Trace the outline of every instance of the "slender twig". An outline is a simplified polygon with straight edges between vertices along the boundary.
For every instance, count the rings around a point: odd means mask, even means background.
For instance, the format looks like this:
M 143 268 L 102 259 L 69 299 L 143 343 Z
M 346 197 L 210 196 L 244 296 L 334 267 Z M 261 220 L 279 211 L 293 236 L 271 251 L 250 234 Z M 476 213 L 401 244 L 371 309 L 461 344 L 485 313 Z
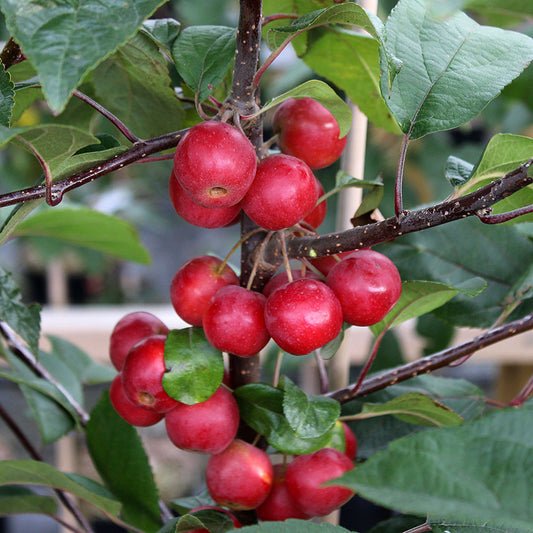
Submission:
M 432 528 L 429 522 L 427 520 L 424 523 L 409 529 L 409 530 L 404 531 L 403 533 L 422 533 L 430 531 L 432 531 Z
M 88 104 L 92 107 L 113 124 L 130 142 L 135 143 L 139 142 L 142 140 L 133 134 L 125 124 L 117 117 L 107 109 L 100 104 L 95 101 L 91 98 L 78 90 L 74 90 L 72 95 Z
M 286 246 L 286 240 L 284 232 L 280 232 L 280 238 L 282 254 L 284 264 L 287 275 L 287 278 L 289 282 L 293 282 L 293 277 Z
M 324 361 L 320 355 L 318 350 L 314 352 L 316 362 L 319 381 L 319 386 L 321 394 L 326 394 L 329 389 L 329 381 Z
M 77 401 L 72 396 L 65 388 L 62 384 L 57 381 L 37 360 L 33 353 L 24 345 L 10 327 L 4 322 L 0 322 L 0 333 L 6 340 L 10 348 L 16 356 L 26 364 L 37 376 L 46 380 L 55 386 L 62 394 L 71 406 L 79 418 L 80 423 L 85 426 L 89 419 L 89 415 Z
M 395 186 L 395 211 L 396 217 L 400 216 L 403 210 L 403 179 L 404 173 L 405 163 L 409 141 L 409 136 L 405 135 L 402 141 L 398 164 Z
M 235 251 L 240 248 L 240 247 L 244 242 L 257 233 L 265 231 L 260 228 L 256 228 L 245 235 L 240 238 L 239 241 L 234 244 L 222 262 L 219 266 L 217 270 L 217 275 L 221 275 L 229 260 Z
M 356 383 L 352 390 L 352 394 L 356 394 L 370 370 L 378 351 L 384 336 L 388 328 L 384 328 L 381 333 L 377 336 L 375 340 L 370 354 L 364 366 L 359 375 Z
M 43 457 L 27 437 L 17 423 L 4 408 L 0 404 L 0 417 L 13 433 L 26 451 L 34 460 L 43 462 Z M 59 499 L 65 507 L 74 517 L 83 529 L 88 533 L 94 533 L 94 532 L 88 521 L 65 492 L 59 489 L 53 489 Z M 59 518 L 54 516 L 55 519 L 66 525 Z M 67 526 L 74 531 L 78 531 L 71 526 Z
M 533 205 L 529 205 L 505 213 L 495 214 L 485 214 L 481 212 L 476 213 L 476 214 L 480 221 L 486 224 L 498 224 L 510 221 L 523 215 L 533 213 Z
M 533 394 L 533 377 L 532 375 L 519 393 L 509 404 L 511 406 L 522 406 L 525 401 Z
M 275 232 L 272 231 L 268 232 L 260 246 L 257 256 L 254 261 L 253 267 L 248 280 L 246 287 L 249 290 L 251 290 L 253 285 L 258 268 L 262 258 L 262 254 L 266 246 L 274 234 Z
M 159 156 L 155 156 L 147 157 L 143 159 L 133 162 L 137 164 L 148 163 L 152 163 L 154 162 L 172 160 L 174 157 L 174 153 L 170 153 L 168 154 L 164 154 Z
M 483 348 L 526 331 L 533 329 L 533 315 L 530 314 L 523 318 L 489 330 L 464 343 L 441 351 L 431 355 L 371 377 L 365 380 L 354 395 L 353 391 L 354 385 L 352 384 L 346 387 L 327 394 L 343 403 L 376 391 L 383 389 L 421 374 L 432 372 Z
M 299 15 L 295 14 L 290 14 L 278 13 L 280 14 L 275 14 L 264 17 L 262 23 L 263 27 L 268 24 L 274 21 L 279 20 L 290 19 L 294 19 L 298 18 Z

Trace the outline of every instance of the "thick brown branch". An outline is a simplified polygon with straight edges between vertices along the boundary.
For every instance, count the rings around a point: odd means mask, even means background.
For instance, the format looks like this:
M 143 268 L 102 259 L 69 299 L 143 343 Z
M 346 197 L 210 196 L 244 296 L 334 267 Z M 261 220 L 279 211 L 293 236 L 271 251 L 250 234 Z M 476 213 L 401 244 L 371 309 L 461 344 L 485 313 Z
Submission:
M 60 200 L 65 193 L 97 179 L 114 171 L 119 170 L 128 165 L 144 159 L 150 155 L 176 146 L 186 130 L 181 130 L 135 144 L 129 149 L 115 156 L 108 160 L 66 178 L 54 182 L 50 189 L 51 194 Z M 0 207 L 18 204 L 46 197 L 47 189 L 45 185 L 33 187 L 0 195 Z
M 356 227 L 345 231 L 317 236 L 293 237 L 287 240 L 287 248 L 290 258 L 307 258 L 320 257 L 337 253 L 365 248 L 389 241 L 406 234 L 419 231 L 471 216 L 473 216 L 532 183 L 533 179 L 527 172 L 532 160 L 526 164 L 470 194 L 451 200 L 445 201 L 432 207 L 404 213 L 399 217 L 392 217 L 379 222 Z M 268 263 L 275 263 L 277 251 L 273 243 L 266 248 L 264 255 L 264 261 Z
M 382 389 L 421 374 L 428 373 L 447 366 L 451 363 L 471 354 L 483 348 L 526 331 L 533 329 L 533 315 L 528 315 L 523 318 L 492 329 L 460 345 L 449 348 L 407 364 L 390 370 L 367 379 L 362 383 L 361 387 L 354 392 L 354 385 L 328 393 L 329 396 L 343 403 Z

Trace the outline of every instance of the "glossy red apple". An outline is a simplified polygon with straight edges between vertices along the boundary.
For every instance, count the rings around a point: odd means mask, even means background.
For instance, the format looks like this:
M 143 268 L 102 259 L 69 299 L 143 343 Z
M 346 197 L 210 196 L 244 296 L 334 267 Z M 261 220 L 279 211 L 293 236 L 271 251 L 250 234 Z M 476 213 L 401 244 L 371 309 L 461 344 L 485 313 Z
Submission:
M 157 317 L 151 313 L 140 311 L 127 314 L 118 321 L 113 330 L 110 337 L 109 353 L 111 362 L 119 372 L 122 368 L 127 354 L 134 344 L 143 339 L 151 335 L 160 334 L 167 335 L 169 330 L 166 325 Z
M 274 478 L 272 488 L 267 498 L 256 510 L 258 519 L 264 521 L 283 521 L 290 518 L 305 520 L 309 518 L 296 504 L 294 500 L 289 493 L 287 489 L 285 477 L 286 471 L 286 465 L 278 464 L 274 466 Z
M 313 210 L 318 198 L 318 194 L 315 183 L 316 179 L 307 165 L 302 161 L 292 156 L 281 154 L 274 154 L 263 159 L 258 165 L 256 176 L 241 204 L 243 209 L 250 219 L 260 226 L 268 230 L 278 230 L 292 226 L 297 223 Z
M 170 397 L 162 387 L 162 378 L 166 370 L 164 359 L 165 335 L 154 335 L 140 341 L 131 349 L 124 363 L 122 371 L 122 381 L 125 393 L 133 403 L 148 410 L 163 413 L 169 411 L 178 405 L 177 401 Z
M 306 97 L 298 99 L 288 99 L 279 105 L 273 117 L 273 131 L 278 134 L 278 146 L 283 153 L 292 155 L 301 159 L 307 163 L 311 169 L 319 169 L 330 165 L 339 158 L 346 144 L 346 137 L 339 138 L 340 132 L 338 123 L 329 110 L 312 98 Z
M 203 317 L 203 326 L 206 337 L 210 344 L 221 351 L 244 357 L 248 357 L 257 354 L 268 343 L 270 336 L 265 325 L 264 310 L 266 298 L 262 294 L 237 285 L 227 285 L 217 291 L 208 304 Z
M 369 326 L 381 321 L 397 302 L 400 296 L 402 287 L 400 275 L 393 262 L 383 254 L 372 250 L 361 250 L 350 255 L 333 267 L 327 276 L 326 281 L 327 285 L 334 291 L 342 306 L 344 321 L 350 324 L 360 326 Z
M 240 439 L 236 439 L 221 453 L 211 456 L 206 467 L 206 480 L 208 492 L 217 504 L 235 510 L 249 510 L 257 508 L 267 497 L 272 487 L 273 481 L 273 468 L 268 455 L 262 450 Z
M 257 158 L 253 146 L 243 133 L 229 124 L 217 121 L 207 121 L 198 124 L 189 129 L 177 146 L 174 157 L 174 174 L 188 195 L 198 204 L 207 208 L 222 208 L 231 206 L 239 203 L 246 193 L 254 178 L 257 165 Z
M 268 298 L 265 307 L 265 323 L 270 334 L 276 343 L 285 351 L 294 355 L 303 355 L 323 346 L 335 338 L 340 333 L 343 323 L 341 306 L 333 291 L 322 282 L 314 279 L 299 279 L 276 289 Z
M 177 180 L 172 172 L 169 181 L 169 196 L 172 204 L 177 214 L 187 222 L 193 225 L 210 229 L 224 227 L 236 223 L 241 209 L 239 204 L 223 208 L 210 208 L 202 207 L 191 199 Z
M 263 289 L 262 294 L 267 298 L 279 287 L 290 282 L 286 271 L 282 271 L 275 275 L 268 281 Z M 325 281 L 321 277 L 308 269 L 304 270 L 303 275 L 301 269 L 291 269 L 291 273 L 293 281 L 302 278 L 319 280 L 320 281 Z
M 298 507 L 309 516 L 325 516 L 346 503 L 354 494 L 354 490 L 338 485 L 321 486 L 322 484 L 340 477 L 347 472 L 354 468 L 352 461 L 341 451 L 331 448 L 324 448 L 313 453 L 296 457 L 287 467 L 286 474 L 286 483 L 288 491 Z
M 170 298 L 173 306 L 178 315 L 185 321 L 194 326 L 202 326 L 202 319 L 210 300 L 219 289 L 227 285 L 238 285 L 239 279 L 231 267 L 226 264 L 221 271 L 219 271 L 223 261 L 213 256 L 205 255 L 191 259 L 178 270 L 171 281 L 170 290 Z
M 312 259 L 310 259 L 311 264 L 325 276 L 327 276 L 330 270 L 339 262 L 344 258 L 356 252 L 350 251 L 346 252 L 342 252 L 335 254 Z
M 327 201 L 323 200 L 315 206 L 309 214 L 304 217 L 303 222 L 316 229 L 324 222 L 327 212 Z M 319 180 L 315 178 L 315 184 L 317 191 L 317 195 L 320 199 L 324 194 L 324 189 L 322 185 Z
M 168 437 L 174 445 L 181 449 L 198 452 L 213 454 L 219 453 L 227 447 L 235 438 L 239 425 L 240 417 L 237 403 L 231 392 L 221 385 L 214 394 L 206 401 L 190 405 L 181 403 L 165 414 L 165 424 Z
M 111 382 L 109 393 L 111 402 L 115 410 L 125 421 L 134 426 L 145 427 L 153 425 L 160 421 L 165 416 L 161 413 L 157 413 L 140 407 L 132 402 L 125 394 L 122 382 L 122 376 L 119 372 Z
M 353 461 L 355 460 L 357 452 L 357 440 L 355 435 L 353 431 L 346 422 L 342 422 L 344 432 L 345 446 L 345 453 L 350 460 Z

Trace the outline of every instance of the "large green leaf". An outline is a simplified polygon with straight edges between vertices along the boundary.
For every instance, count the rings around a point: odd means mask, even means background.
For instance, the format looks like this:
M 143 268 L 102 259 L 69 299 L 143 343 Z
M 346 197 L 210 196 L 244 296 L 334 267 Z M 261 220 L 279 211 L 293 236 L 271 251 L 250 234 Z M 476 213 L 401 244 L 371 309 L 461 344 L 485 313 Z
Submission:
M 141 31 L 126 44 L 94 70 L 92 77 L 98 101 L 117 116 L 138 136 L 142 138 L 153 137 L 182 128 L 183 110 L 171 84 L 165 55 L 161 53 L 157 44 Z
M 348 530 L 340 526 L 333 525 L 325 522 L 319 523 L 314 523 L 309 521 L 292 519 L 281 522 L 263 522 L 257 525 L 243 527 L 237 531 L 244 533 L 344 533 L 348 533 Z
M 392 442 L 387 450 L 379 452 L 357 468 L 341 477 L 342 483 L 357 491 L 360 495 L 376 503 L 404 512 L 437 518 L 456 522 L 460 520 L 529 532 L 533 521 L 533 508 L 531 504 L 531 475 L 533 468 L 533 407 L 526 405 L 520 409 L 511 408 L 494 413 L 463 426 L 433 429 Z
M 2 0 L 0 4 L 9 30 L 25 54 L 37 69 L 46 99 L 55 112 L 61 111 L 72 93 L 86 74 L 133 35 L 145 19 L 155 11 L 166 0 L 137 0 L 133 1 L 109 0 L 103 3 L 99 0 L 85 0 L 81 2 L 49 2 L 45 0 Z
M 333 399 L 318 395 L 309 395 L 297 386 L 286 376 L 282 376 L 280 383 L 280 387 L 284 390 L 283 407 L 283 411 L 290 426 L 297 435 L 303 438 L 312 438 L 319 437 L 330 431 L 340 415 L 340 404 Z
M 387 20 L 385 27 L 386 46 L 403 64 L 389 91 L 386 80 L 382 79 L 382 93 L 389 96 L 387 101 L 403 132 L 415 139 L 432 132 L 454 128 L 474 118 L 502 89 L 522 72 L 533 57 L 533 40 L 525 35 L 502 29 L 480 25 L 463 13 L 458 13 L 443 21 L 434 19 L 429 12 L 431 0 L 400 0 Z
M 151 19 L 147 20 L 143 23 L 142 30 L 150 35 L 154 40 L 163 45 L 166 49 L 170 51 L 174 42 L 178 36 L 181 30 L 181 23 L 175 19 L 169 18 L 162 19 Z
M 477 418 L 482 415 L 485 409 L 484 392 L 474 385 L 464 380 L 439 377 L 428 375 L 422 375 L 348 403 L 343 405 L 342 416 L 348 416 L 360 413 L 365 404 L 382 405 L 387 403 L 407 394 L 422 394 L 427 396 L 450 409 L 463 419 L 469 421 Z M 358 441 L 358 456 L 362 458 L 370 457 L 379 450 L 386 448 L 390 442 L 398 438 L 413 434 L 423 430 L 422 426 L 411 424 L 394 416 L 379 416 L 381 417 L 353 421 L 349 422 L 350 427 L 354 430 L 355 434 L 361 436 Z
M 99 251 L 119 258 L 146 264 L 150 263 L 150 255 L 146 248 L 140 243 L 138 234 L 130 223 L 119 218 L 86 208 L 54 208 L 43 210 L 21 222 L 14 231 L 13 235 L 18 237 L 29 236 L 47 237 Z
M 199 101 L 204 100 L 211 92 L 210 86 L 216 87 L 222 81 L 232 62 L 235 52 L 235 42 L 236 32 L 234 28 L 222 26 L 202 25 L 204 26 L 191 26 L 185 29 L 174 42 L 172 49 L 172 55 L 179 73 L 185 82 L 198 96 Z
M 400 298 L 392 310 L 385 316 L 383 320 L 371 327 L 372 332 L 377 336 L 382 333 L 383 330 L 391 328 L 405 321 L 422 315 L 430 312 L 443 305 L 459 293 L 463 293 L 471 296 L 475 296 L 485 288 L 486 282 L 481 278 L 474 278 L 465 281 L 460 288 L 451 287 L 443 283 L 432 282 L 428 281 L 406 281 L 402 283 L 402 292 Z
M 90 490 L 87 483 L 82 484 L 48 464 L 43 462 L 32 460 L 5 460 L 0 463 L 0 485 L 35 485 L 61 489 L 70 493 L 95 506 L 109 516 L 116 516 L 120 509 L 120 503 L 98 491 Z
M 334 433 L 334 425 L 330 430 L 318 437 L 312 438 L 304 438 L 299 436 L 290 425 L 284 413 L 284 392 L 267 384 L 254 383 L 237 388 L 234 393 L 238 403 L 242 419 L 255 430 L 264 436 L 271 446 L 284 453 L 299 454 L 310 453 L 327 445 Z
M 14 86 L 9 73 L 4 70 L 3 65 L 0 64 L 0 124 L 5 127 L 9 127 L 11 119 L 12 110 L 15 101 L 14 96 L 15 95 Z
M 214 348 L 207 340 L 202 328 L 190 327 L 178 330 L 172 330 L 167 337 L 165 345 L 165 363 L 167 370 L 163 376 L 162 381 L 164 389 L 170 396 L 183 403 L 190 405 L 205 401 L 211 397 L 220 385 L 223 379 L 224 367 L 222 352 Z
M 57 502 L 53 497 L 40 495 L 29 489 L 23 487 L 9 486 L 0 487 L 0 516 L 3 517 L 16 514 L 40 514 L 51 515 L 57 512 Z
M 175 530 L 172 530 L 173 533 L 183 532 L 202 531 L 202 528 L 212 533 L 224 533 L 228 531 L 234 531 L 234 526 L 233 521 L 229 515 L 223 512 L 212 509 L 202 509 L 190 514 L 186 514 L 177 519 Z
M 88 449 L 93 462 L 105 484 L 122 504 L 122 518 L 127 522 L 149 533 L 157 531 L 161 526 L 157 490 L 148 458 L 135 428 L 123 420 L 115 411 L 109 399 L 108 391 L 105 391 L 93 410 L 86 428 L 86 433 Z
M 514 228 L 518 226 L 487 226 L 474 219 L 466 219 L 402 237 L 401 242 L 386 248 L 386 252 L 398 268 L 403 280 L 416 279 L 434 280 L 457 288 L 474 276 L 487 280 L 487 286 L 483 292 L 474 297 L 459 294 L 451 301 L 434 311 L 437 316 L 457 326 L 480 327 L 490 327 L 508 305 L 514 282 L 524 274 L 533 260 L 533 243 Z M 528 306 L 522 310 L 527 313 Z

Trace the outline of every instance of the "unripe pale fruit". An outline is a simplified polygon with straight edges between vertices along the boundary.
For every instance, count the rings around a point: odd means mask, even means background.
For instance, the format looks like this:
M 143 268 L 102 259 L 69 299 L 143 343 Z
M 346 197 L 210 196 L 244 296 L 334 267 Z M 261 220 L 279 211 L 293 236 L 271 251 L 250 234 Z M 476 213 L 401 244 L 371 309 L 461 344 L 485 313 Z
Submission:
M 162 385 L 162 378 L 166 370 L 164 359 L 165 335 L 154 335 L 139 342 L 131 349 L 124 363 L 122 371 L 122 381 L 126 395 L 135 404 L 146 409 L 160 413 L 164 413 L 176 407 L 179 403 L 167 394 Z
M 311 169 L 319 169 L 330 165 L 339 158 L 346 144 L 346 137 L 339 138 L 340 129 L 337 122 L 329 110 L 311 98 L 307 97 L 299 99 L 288 99 L 279 105 L 273 117 L 273 130 L 279 135 L 278 146 L 283 153 L 292 155 L 301 159 L 307 163 Z
M 172 204 L 177 214 L 187 222 L 193 225 L 210 229 L 224 227 L 236 223 L 241 209 L 239 203 L 233 206 L 222 208 L 210 208 L 202 207 L 191 199 L 186 193 L 183 188 L 172 173 L 169 180 L 169 196 Z
M 302 161 L 292 156 L 281 154 L 275 154 L 264 159 L 258 164 L 256 176 L 241 204 L 243 209 L 250 219 L 260 226 L 268 230 L 278 230 L 292 226 L 304 218 L 315 206 L 318 196 L 316 185 L 316 179 L 307 165 Z
M 324 448 L 313 453 L 296 457 L 287 467 L 286 474 L 286 482 L 288 491 L 298 507 L 309 516 L 325 516 L 346 503 L 353 496 L 354 491 L 346 487 L 334 485 L 320 486 L 326 482 L 338 478 L 355 467 L 344 453 L 332 448 Z
M 266 298 L 262 294 L 237 285 L 230 285 L 220 288 L 211 299 L 203 316 L 203 326 L 206 337 L 210 344 L 221 351 L 244 357 L 248 357 L 257 354 L 268 343 L 270 336 L 265 325 L 264 314 L 264 309 Z
M 111 362 L 118 371 L 122 369 L 124 362 L 129 351 L 137 342 L 151 335 L 160 334 L 166 335 L 169 331 L 167 327 L 159 318 L 148 312 L 138 311 L 126 315 L 119 320 L 112 331 L 110 338 L 109 353 Z
M 178 315 L 185 321 L 194 326 L 202 326 L 202 319 L 210 300 L 219 289 L 227 285 L 238 285 L 239 279 L 233 270 L 226 264 L 220 273 L 219 270 L 223 260 L 213 256 L 206 255 L 191 259 L 178 270 L 171 281 L 170 292 L 170 298 L 173 306 Z
M 174 157 L 174 174 L 188 195 L 198 204 L 207 208 L 219 208 L 228 207 L 239 203 L 246 193 L 255 176 L 257 164 L 257 159 L 253 145 L 238 129 L 226 123 L 215 121 L 206 121 L 193 126 L 185 135 L 178 145 Z
M 291 518 L 305 520 L 309 518 L 297 505 L 287 490 L 285 477 L 286 465 L 282 464 L 274 465 L 274 479 L 272 488 L 266 500 L 256 509 L 257 517 L 263 521 L 283 521 Z
M 131 425 L 141 427 L 145 427 L 153 425 L 160 421 L 165 416 L 161 413 L 153 412 L 138 406 L 131 401 L 124 392 L 121 373 L 118 373 L 111 383 L 109 392 L 110 400 L 115 410 L 119 415 L 123 419 Z
M 397 302 L 400 296 L 402 287 L 400 276 L 397 269 L 391 260 L 381 253 L 371 250 L 361 250 L 350 255 L 333 267 L 327 276 L 326 281 L 327 285 L 334 291 L 342 306 L 344 321 L 350 324 L 360 326 L 369 326 L 381 321 Z
M 240 417 L 237 403 L 231 392 L 221 385 L 214 394 L 206 401 L 190 405 L 181 403 L 165 414 L 165 423 L 167 434 L 172 443 L 179 448 L 186 450 L 212 454 L 221 453 L 234 439 L 238 430 Z
M 343 323 L 341 306 L 334 293 L 323 282 L 311 279 L 300 279 L 277 288 L 268 298 L 265 307 L 265 323 L 270 334 L 276 343 L 285 351 L 294 355 L 303 355 L 323 346 L 335 338 L 340 333 Z
M 254 509 L 264 502 L 270 492 L 273 482 L 273 468 L 268 455 L 262 450 L 237 438 L 221 453 L 211 456 L 206 467 L 206 481 L 208 492 L 217 504 L 235 510 L 249 510 Z

